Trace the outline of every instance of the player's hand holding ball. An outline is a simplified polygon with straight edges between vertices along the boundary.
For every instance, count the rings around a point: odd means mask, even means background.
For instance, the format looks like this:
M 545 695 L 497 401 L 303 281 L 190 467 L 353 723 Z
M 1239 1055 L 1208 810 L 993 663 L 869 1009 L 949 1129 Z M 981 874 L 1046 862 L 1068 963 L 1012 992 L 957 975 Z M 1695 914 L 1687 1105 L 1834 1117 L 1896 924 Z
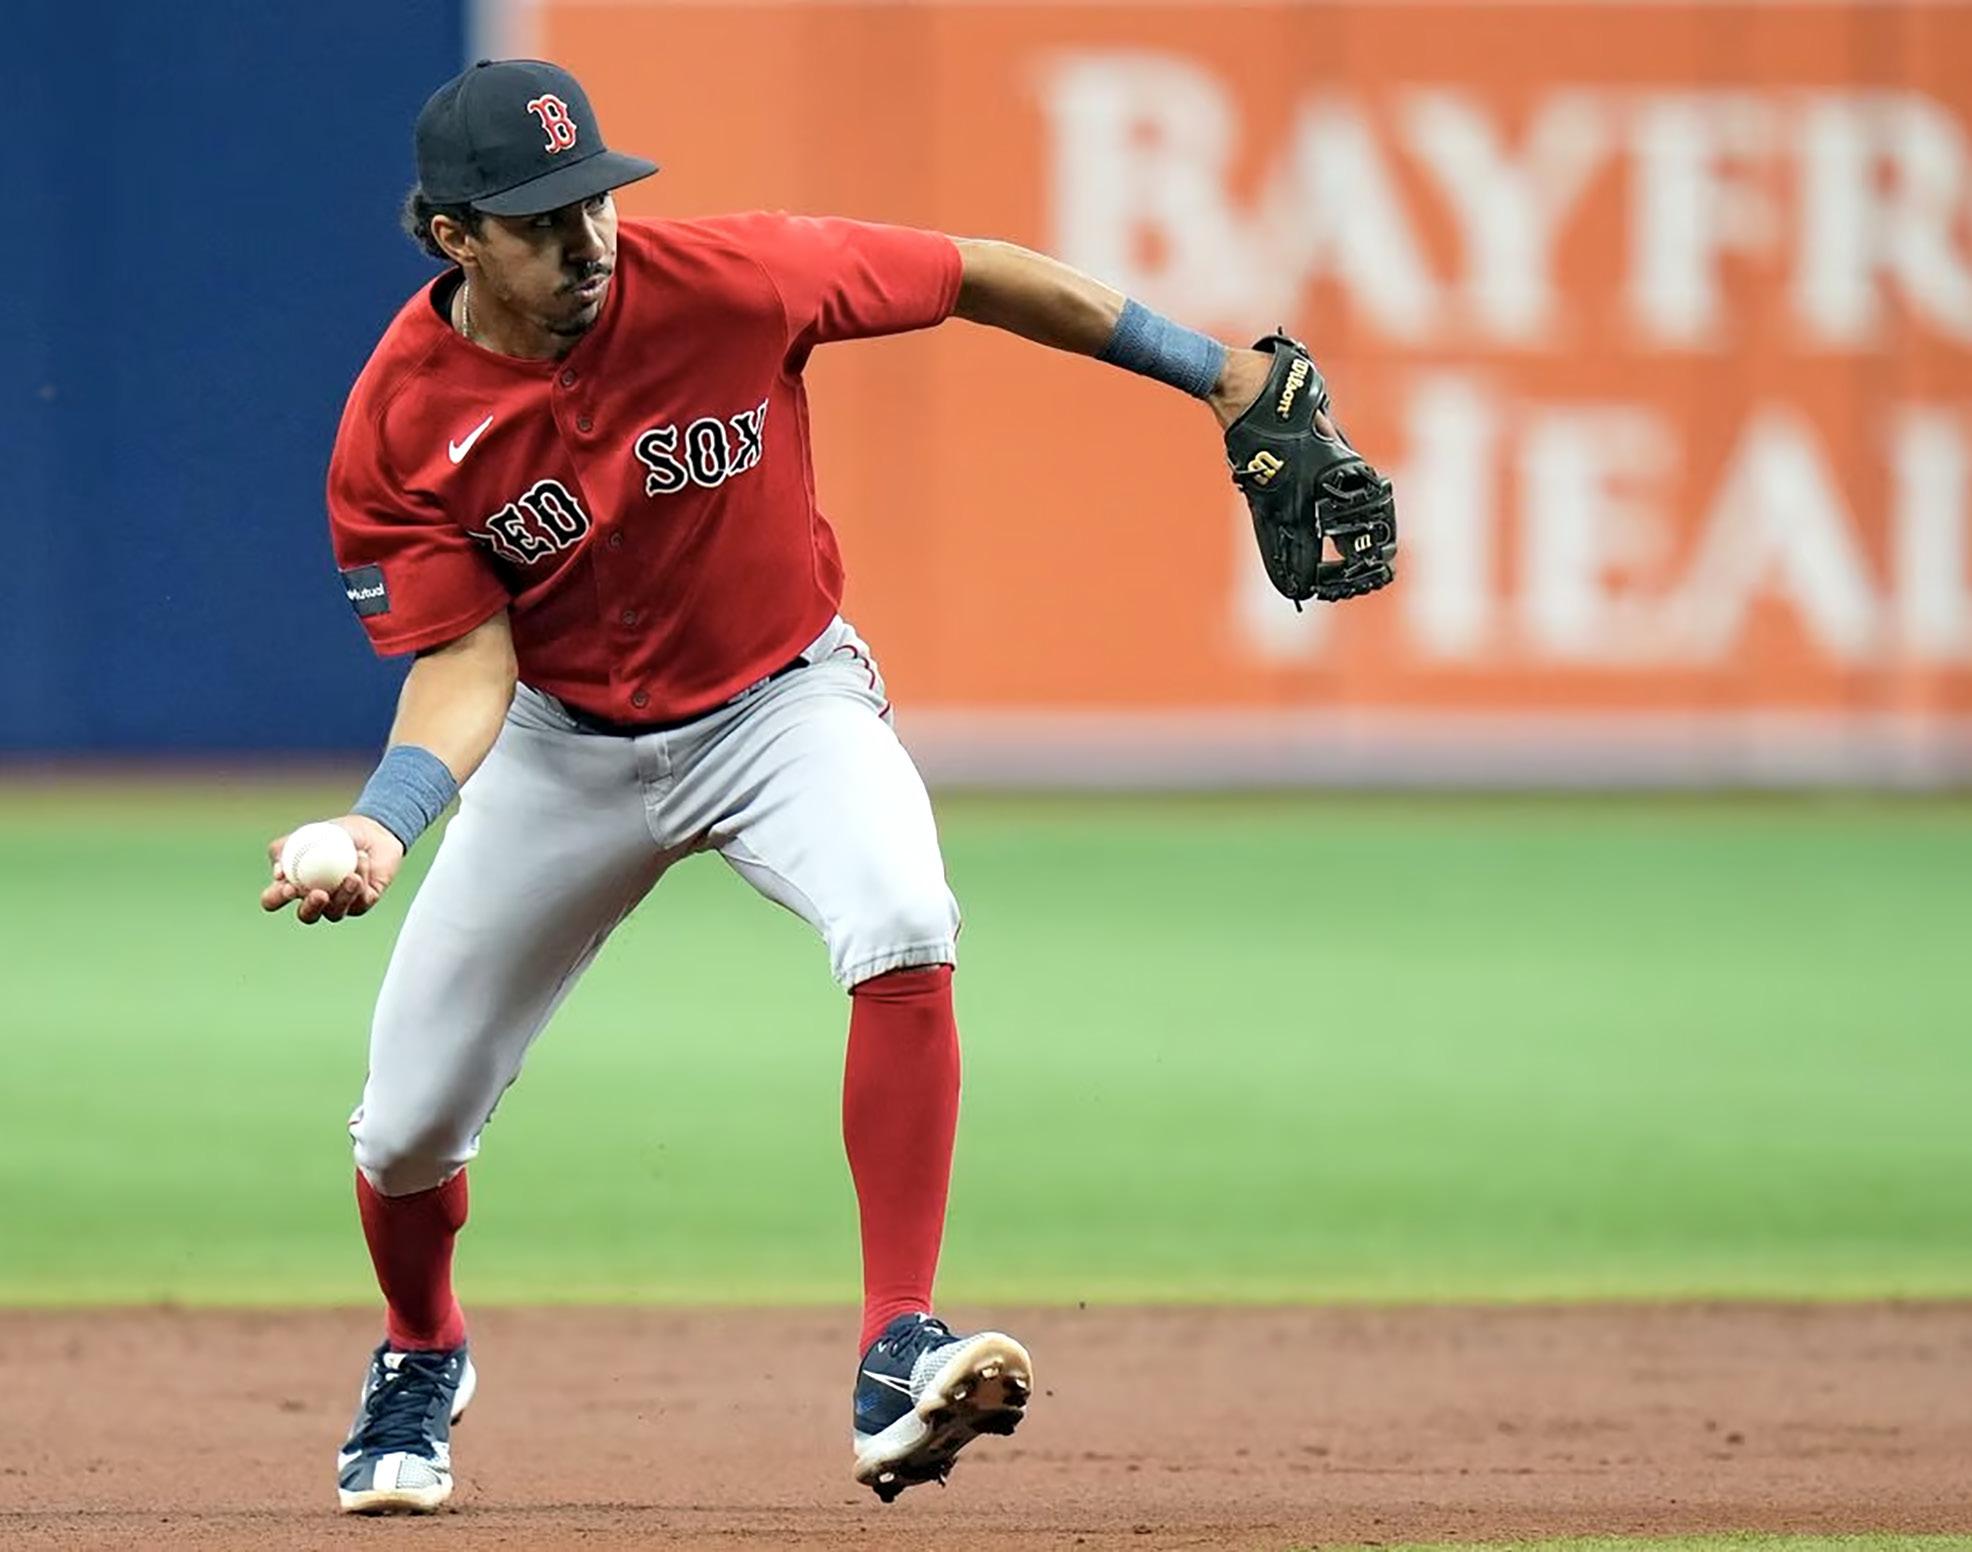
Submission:
M 347 815 L 336 820 L 306 824 L 268 844 L 273 879 L 260 896 L 263 909 L 272 913 L 298 901 L 297 919 L 304 923 L 362 915 L 375 905 L 401 865 L 404 849 L 392 831 L 363 815 Z
M 347 829 L 333 822 L 313 822 L 302 826 L 289 835 L 281 847 L 277 865 L 280 874 L 302 889 L 333 892 L 358 866 L 359 856 L 355 841 Z

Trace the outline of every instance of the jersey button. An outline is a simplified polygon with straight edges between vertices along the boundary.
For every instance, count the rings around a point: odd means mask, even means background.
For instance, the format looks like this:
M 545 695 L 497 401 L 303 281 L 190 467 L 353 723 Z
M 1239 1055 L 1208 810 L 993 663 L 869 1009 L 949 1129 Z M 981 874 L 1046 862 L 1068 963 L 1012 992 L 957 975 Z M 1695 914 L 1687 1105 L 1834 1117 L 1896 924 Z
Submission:
M 639 616 L 637 611 L 633 609 L 624 609 L 620 615 L 621 623 L 626 626 L 633 626 L 637 623 Z
M 582 433 L 589 433 L 592 429 L 593 423 L 591 417 L 585 416 L 578 417 L 576 424 L 577 430 Z
M 649 698 L 646 692 L 639 690 L 631 694 L 631 704 L 635 707 L 641 709 L 647 705 Z
M 621 532 L 612 532 L 607 538 L 607 547 L 613 550 L 620 549 L 623 543 L 623 536 Z
M 565 388 L 573 386 L 577 380 L 577 374 L 571 369 L 564 369 L 559 376 L 559 383 Z

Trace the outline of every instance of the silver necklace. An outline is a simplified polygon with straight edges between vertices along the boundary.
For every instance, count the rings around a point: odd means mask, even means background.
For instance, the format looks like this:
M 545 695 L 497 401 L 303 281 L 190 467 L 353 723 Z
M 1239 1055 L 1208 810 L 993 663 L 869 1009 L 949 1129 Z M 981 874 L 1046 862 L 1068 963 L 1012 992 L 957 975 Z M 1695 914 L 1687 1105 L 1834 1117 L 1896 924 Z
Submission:
M 469 277 L 462 279 L 461 294 L 461 334 L 469 342 L 473 342 L 473 334 L 470 310 L 470 284 Z

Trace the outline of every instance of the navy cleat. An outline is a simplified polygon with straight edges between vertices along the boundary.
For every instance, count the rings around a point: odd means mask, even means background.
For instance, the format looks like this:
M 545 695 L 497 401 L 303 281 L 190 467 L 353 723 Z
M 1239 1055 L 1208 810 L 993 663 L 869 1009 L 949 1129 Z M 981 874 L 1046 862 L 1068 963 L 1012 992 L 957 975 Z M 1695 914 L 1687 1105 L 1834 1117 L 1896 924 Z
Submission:
M 910 1485 L 946 1479 L 957 1453 L 980 1434 L 1011 1434 L 1022 1419 L 1032 1388 L 1032 1363 L 1024 1346 L 999 1331 L 962 1336 L 927 1314 L 908 1314 L 893 1320 L 862 1357 L 854 1399 L 855 1480 L 870 1487 L 887 1504 Z
M 337 1457 L 340 1509 L 350 1513 L 433 1512 L 450 1497 L 453 1487 L 449 1442 L 451 1425 L 461 1419 L 476 1390 L 476 1374 L 466 1345 L 442 1351 L 396 1351 L 386 1343 L 373 1352 L 349 1437 Z

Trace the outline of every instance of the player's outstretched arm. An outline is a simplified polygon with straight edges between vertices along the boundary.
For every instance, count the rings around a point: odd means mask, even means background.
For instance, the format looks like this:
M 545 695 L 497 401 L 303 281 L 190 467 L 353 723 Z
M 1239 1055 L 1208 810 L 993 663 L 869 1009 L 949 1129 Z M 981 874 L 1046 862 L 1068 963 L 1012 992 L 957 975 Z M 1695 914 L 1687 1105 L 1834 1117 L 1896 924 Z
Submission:
M 1167 318 L 1065 264 L 1007 242 L 959 239 L 963 273 L 954 315 L 1012 332 L 1055 348 L 1082 353 L 1175 387 L 1209 403 L 1224 435 L 1228 467 L 1252 514 L 1254 531 L 1268 578 L 1298 608 L 1310 598 L 1331 602 L 1376 591 L 1393 581 L 1397 534 L 1394 495 L 1389 482 L 1350 446 L 1330 415 L 1328 388 L 1304 347 L 1281 332 L 1268 335 L 1252 349 L 1236 349 Z
M 351 812 L 334 821 L 355 840 L 357 866 L 333 887 L 309 887 L 287 877 L 280 860 L 289 837 L 279 836 L 268 844 L 273 878 L 260 897 L 263 909 L 272 912 L 298 901 L 297 919 L 305 923 L 362 914 L 374 906 L 395 875 L 410 844 L 484 759 L 499 733 L 514 692 L 517 670 L 508 618 L 504 610 L 462 638 L 418 656 L 405 681 L 385 758 Z
M 1007 242 L 983 239 L 958 239 L 964 269 L 954 316 L 1007 331 L 1057 349 L 1113 360 L 1119 325 L 1129 304 L 1122 293 L 1060 261 Z M 1273 361 L 1271 352 L 1233 348 L 1193 335 L 1201 344 L 1188 365 L 1192 375 L 1179 385 L 1208 402 L 1222 430 L 1252 404 L 1266 385 Z

